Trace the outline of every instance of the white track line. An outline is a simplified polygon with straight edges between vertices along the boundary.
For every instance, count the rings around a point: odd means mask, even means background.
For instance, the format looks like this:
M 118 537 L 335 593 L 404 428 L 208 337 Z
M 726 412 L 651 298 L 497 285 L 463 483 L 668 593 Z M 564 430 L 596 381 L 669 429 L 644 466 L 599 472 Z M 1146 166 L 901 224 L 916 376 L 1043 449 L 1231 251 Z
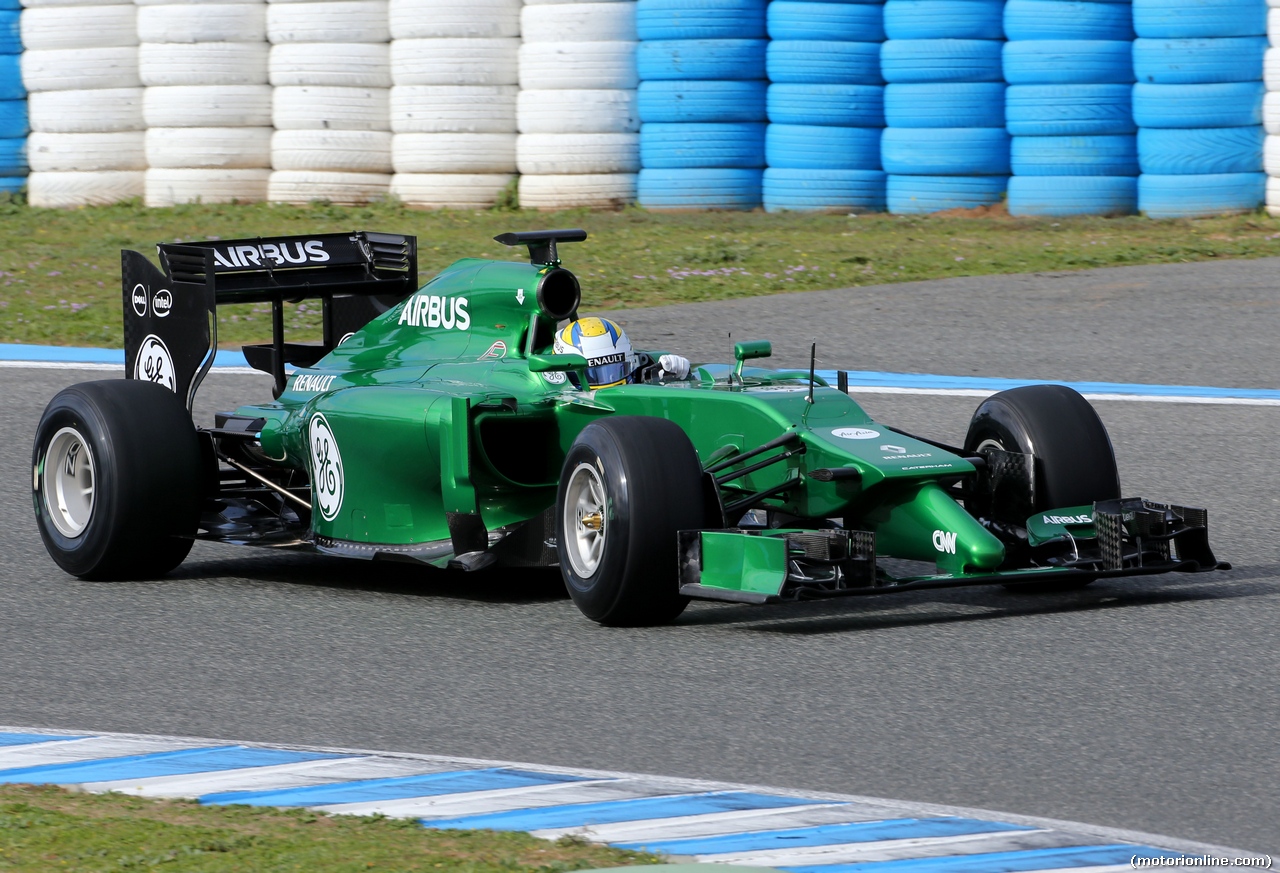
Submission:
M 388 800 L 319 805 L 311 808 L 329 813 L 362 815 L 381 814 L 392 817 L 422 818 L 430 825 L 430 819 L 448 819 L 520 809 L 530 809 L 578 803 L 633 799 L 641 797 L 655 796 L 658 792 L 637 787 L 615 779 L 594 780 L 476 791 Z
M 563 828 L 543 829 L 530 832 L 535 836 L 552 839 L 568 835 L 584 836 L 593 840 L 613 843 L 696 838 L 842 823 L 863 820 L 879 820 L 896 817 L 900 811 L 857 804 L 819 804 L 759 810 L 744 810 Z
M 113 758 L 210 747 L 204 743 L 165 738 L 146 738 L 111 736 L 94 736 L 81 739 L 73 739 L 44 743 L 0 747 L 0 770 L 75 763 Z

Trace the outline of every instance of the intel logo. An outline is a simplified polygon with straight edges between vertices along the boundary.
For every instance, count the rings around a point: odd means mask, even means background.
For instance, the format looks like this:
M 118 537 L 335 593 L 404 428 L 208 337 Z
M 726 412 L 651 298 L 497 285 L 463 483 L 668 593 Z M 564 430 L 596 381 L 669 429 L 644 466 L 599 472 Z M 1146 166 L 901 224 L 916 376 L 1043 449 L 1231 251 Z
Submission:
M 170 291 L 166 289 L 160 289 L 151 300 L 154 314 L 159 317 L 164 317 L 168 315 L 172 309 L 173 301 L 172 295 Z

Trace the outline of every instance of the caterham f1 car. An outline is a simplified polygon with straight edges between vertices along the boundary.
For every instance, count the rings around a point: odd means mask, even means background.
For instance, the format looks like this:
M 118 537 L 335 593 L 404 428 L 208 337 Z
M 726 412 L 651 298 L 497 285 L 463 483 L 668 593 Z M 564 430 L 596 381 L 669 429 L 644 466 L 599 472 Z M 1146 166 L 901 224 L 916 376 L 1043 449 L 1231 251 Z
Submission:
M 553 334 L 578 316 L 580 281 L 560 264 L 558 246 L 587 238 L 581 229 L 503 233 L 496 242 L 528 248 L 530 262 L 460 259 L 419 288 L 414 237 L 370 232 L 158 245 L 161 269 L 138 252 L 122 251 L 126 379 L 77 384 L 54 396 L 38 425 L 33 454 L 33 497 L 39 528 L 50 555 L 66 572 L 89 579 L 165 574 L 182 562 L 196 539 L 472 571 L 490 567 L 559 566 L 572 600 L 588 618 L 611 626 L 670 622 L 692 597 L 759 604 L 990 583 L 1030 589 L 1077 587 L 1101 577 L 1223 569 L 1209 548 L 1206 510 L 1121 496 L 1112 444 L 1088 401 L 1064 385 L 1034 385 L 1001 392 L 980 403 L 963 446 L 953 446 L 873 421 L 849 395 L 844 372 L 827 381 L 810 369 L 778 371 L 746 365 L 772 353 L 767 341 L 739 342 L 732 363 L 696 363 L 687 379 L 642 380 L 591 391 L 584 356 L 554 352 Z M 211 427 L 192 423 L 192 400 L 215 355 L 218 305 L 269 301 L 273 315 L 273 341 L 243 348 L 248 362 L 274 376 L 274 400 L 218 414 Z M 323 301 L 323 340 L 317 344 L 285 341 L 283 305 L 303 298 Z

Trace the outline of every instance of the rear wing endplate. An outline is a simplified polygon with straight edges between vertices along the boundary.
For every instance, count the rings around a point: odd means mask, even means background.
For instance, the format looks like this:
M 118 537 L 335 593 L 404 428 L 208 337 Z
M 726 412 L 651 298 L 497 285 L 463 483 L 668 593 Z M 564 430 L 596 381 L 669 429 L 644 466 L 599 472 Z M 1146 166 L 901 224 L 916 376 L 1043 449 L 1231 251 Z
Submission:
M 121 251 L 126 376 L 161 383 L 175 392 L 191 409 L 197 388 L 213 362 L 217 347 L 217 305 L 270 302 L 272 311 L 272 342 L 242 347 L 249 365 L 273 375 L 277 397 L 285 387 L 285 365 L 311 366 L 351 334 L 417 290 L 416 237 L 363 231 L 356 232 L 158 245 L 160 269 L 138 251 Z M 323 336 L 321 343 L 291 343 L 284 340 L 283 303 L 319 298 L 323 303 Z

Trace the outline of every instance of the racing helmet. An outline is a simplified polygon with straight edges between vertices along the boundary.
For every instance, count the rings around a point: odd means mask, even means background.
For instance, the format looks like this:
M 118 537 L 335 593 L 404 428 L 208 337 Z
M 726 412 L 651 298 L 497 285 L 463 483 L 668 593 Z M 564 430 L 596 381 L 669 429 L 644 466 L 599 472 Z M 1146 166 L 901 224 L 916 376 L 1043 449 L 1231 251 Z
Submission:
M 610 387 L 626 382 L 638 365 L 638 359 L 624 331 L 612 320 L 596 317 L 588 317 L 573 321 L 554 334 L 553 352 L 557 354 L 579 354 L 587 360 L 586 380 L 590 389 Z

